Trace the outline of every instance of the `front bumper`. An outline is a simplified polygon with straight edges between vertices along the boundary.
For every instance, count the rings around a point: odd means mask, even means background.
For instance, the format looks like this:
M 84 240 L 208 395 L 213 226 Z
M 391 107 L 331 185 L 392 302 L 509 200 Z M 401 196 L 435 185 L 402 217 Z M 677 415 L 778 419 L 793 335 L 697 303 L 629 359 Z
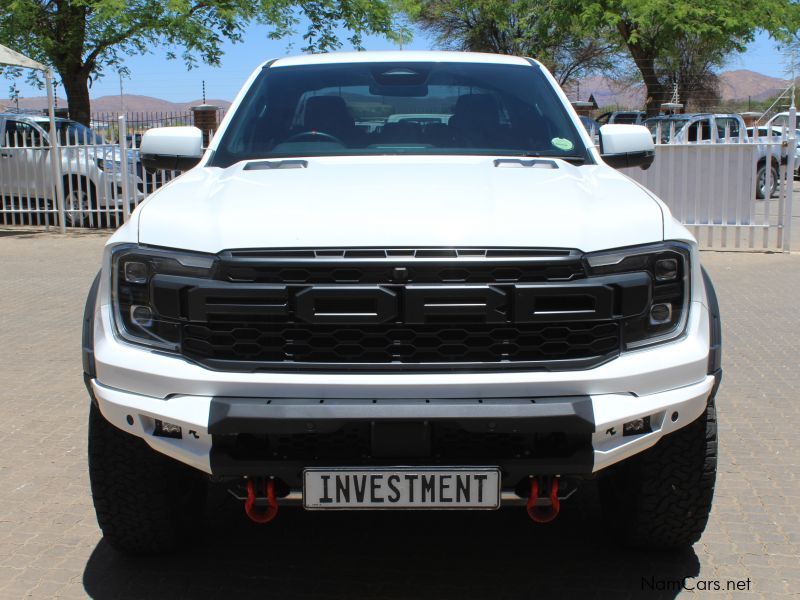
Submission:
M 664 436 L 692 422 L 702 414 L 715 386 L 715 377 L 709 374 L 698 383 L 664 392 L 637 397 L 630 394 L 603 394 L 580 397 L 465 399 L 429 399 L 415 402 L 407 399 L 328 401 L 302 399 L 220 398 L 209 396 L 172 396 L 165 400 L 109 388 L 92 379 L 91 385 L 94 396 L 104 417 L 118 428 L 143 439 L 155 450 L 207 473 L 221 476 L 274 475 L 294 479 L 298 461 L 268 460 L 237 460 L 214 453 L 213 438 L 218 435 L 244 433 L 282 433 L 323 431 L 353 422 L 457 422 L 467 430 L 494 433 L 521 433 L 555 431 L 584 437 L 591 444 L 589 453 L 580 451 L 557 459 L 504 460 L 512 482 L 518 472 L 528 474 L 590 474 L 647 449 Z M 179 425 L 184 433 L 180 439 L 155 436 L 156 420 Z M 649 416 L 651 431 L 635 435 L 623 435 L 624 423 Z M 305 460 L 302 466 L 333 465 L 334 461 L 322 458 Z M 359 464 L 392 464 L 391 460 L 358 459 Z M 469 464 L 498 463 L 491 457 L 486 457 Z M 420 464 L 434 464 L 441 459 L 419 459 Z M 344 465 L 355 466 L 351 460 Z

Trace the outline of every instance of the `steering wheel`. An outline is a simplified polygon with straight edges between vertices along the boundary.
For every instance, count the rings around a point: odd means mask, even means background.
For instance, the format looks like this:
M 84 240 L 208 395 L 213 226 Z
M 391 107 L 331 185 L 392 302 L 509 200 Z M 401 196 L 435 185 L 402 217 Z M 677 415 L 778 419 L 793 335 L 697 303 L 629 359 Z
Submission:
M 301 132 L 293 135 L 283 142 L 286 143 L 302 140 L 300 139 L 308 138 L 313 141 L 327 141 L 337 143 L 343 146 L 345 146 L 344 142 L 337 137 L 331 134 L 319 131 L 308 130 L 310 131 Z

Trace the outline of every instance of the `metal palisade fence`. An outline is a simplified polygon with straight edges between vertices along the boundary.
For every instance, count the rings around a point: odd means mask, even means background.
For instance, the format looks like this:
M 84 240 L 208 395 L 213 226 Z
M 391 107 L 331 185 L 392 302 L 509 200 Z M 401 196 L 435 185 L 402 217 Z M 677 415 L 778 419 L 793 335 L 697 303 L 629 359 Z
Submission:
M 68 227 L 98 228 L 115 228 L 121 225 L 145 197 L 181 173 L 174 171 L 148 171 L 143 168 L 139 151 L 141 134 L 137 127 L 131 131 L 124 115 L 118 118 L 113 132 L 119 141 L 113 144 L 96 132 L 70 121 L 61 120 L 57 122 L 58 140 L 52 145 L 44 124 L 28 115 L 4 115 L 0 124 L 0 186 L 0 225 L 35 225 L 60 228 L 63 232 Z
M 760 251 L 790 251 L 794 178 L 798 175 L 798 141 L 794 130 L 783 128 L 766 128 L 765 135 L 733 136 L 729 129 L 709 138 L 697 134 L 691 142 L 676 136 L 674 122 L 669 125 L 673 131 L 662 131 L 660 126 L 654 131 L 656 142 L 656 156 L 653 164 L 648 170 L 624 169 L 626 174 L 653 192 L 668 205 L 673 216 L 692 231 L 702 248 Z
M 797 141 L 794 129 L 767 128 L 765 136 L 735 136 L 727 129 L 707 139 L 698 134 L 691 142 L 676 135 L 674 121 L 670 131 L 655 130 L 656 158 L 650 169 L 624 169 L 626 174 L 652 191 L 668 205 L 673 215 L 694 233 L 702 247 L 720 249 L 789 251 L 793 180 L 800 162 L 796 160 Z M 142 200 L 181 173 L 173 171 L 148 172 L 142 166 L 139 151 L 142 133 L 150 126 L 166 125 L 169 118 L 139 119 L 131 127 L 125 115 L 96 124 L 106 136 L 68 121 L 60 121 L 57 145 L 51 145 L 45 129 L 19 120 L 14 128 L 7 124 L 0 140 L 0 224 L 57 226 L 63 231 L 68 227 L 119 227 Z M 173 118 L 175 126 L 187 122 L 189 114 Z M 115 137 L 119 143 L 106 142 Z

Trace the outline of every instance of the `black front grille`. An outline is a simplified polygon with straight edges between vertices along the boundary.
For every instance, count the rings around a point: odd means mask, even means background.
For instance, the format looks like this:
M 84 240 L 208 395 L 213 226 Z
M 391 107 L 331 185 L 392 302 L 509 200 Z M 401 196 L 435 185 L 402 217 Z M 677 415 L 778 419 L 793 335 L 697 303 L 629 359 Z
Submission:
M 243 321 L 223 322 L 185 325 L 183 331 L 183 348 L 186 355 L 200 360 L 266 362 L 377 364 L 476 363 L 559 361 L 606 355 L 619 350 L 619 325 L 614 322 L 592 323 L 576 322 L 561 324 L 515 324 L 511 326 L 497 326 L 475 323 L 426 324 L 416 325 L 390 324 L 341 326 Z
M 180 326 L 180 349 L 182 354 L 211 368 L 230 370 L 408 370 L 589 368 L 619 354 L 621 343 L 620 320 L 614 316 L 623 304 L 605 280 L 587 278 L 581 253 L 575 250 L 523 249 L 431 249 L 402 249 L 245 250 L 220 252 L 210 280 L 160 275 L 152 279 L 151 295 L 157 314 Z M 530 314 L 531 301 L 537 306 L 535 316 Z
M 441 283 L 499 283 L 567 281 L 584 276 L 584 269 L 576 253 L 566 250 L 484 249 L 369 249 L 342 250 L 317 250 L 236 251 L 223 253 L 218 275 L 220 279 L 233 282 L 305 284 L 375 284 L 398 283 L 422 284 Z
M 222 449 L 235 460 L 314 460 L 322 458 L 326 460 L 357 460 L 374 458 L 373 439 L 369 422 L 348 422 L 337 430 L 325 433 L 275 434 L 230 434 L 214 436 L 214 448 Z M 584 447 L 588 440 L 586 436 L 559 432 L 527 433 L 476 432 L 463 429 L 456 422 L 444 421 L 431 424 L 430 441 L 424 452 L 412 454 L 417 457 L 430 457 L 438 459 L 521 459 L 566 457 L 575 452 L 576 448 Z M 402 442 L 398 448 L 398 458 L 404 456 Z

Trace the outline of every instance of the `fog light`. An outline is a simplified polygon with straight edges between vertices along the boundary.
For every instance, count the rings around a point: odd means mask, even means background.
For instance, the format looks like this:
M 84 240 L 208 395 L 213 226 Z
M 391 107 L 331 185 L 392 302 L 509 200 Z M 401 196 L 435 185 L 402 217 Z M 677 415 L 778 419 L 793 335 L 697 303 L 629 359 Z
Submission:
M 182 438 L 182 428 L 178 425 L 156 419 L 155 422 L 155 428 L 153 434 L 154 436 L 178 439 Z
M 623 424 L 623 436 L 641 435 L 642 434 L 651 432 L 650 421 L 650 416 L 636 419 Z
M 678 260 L 673 258 L 668 258 L 666 259 L 661 259 L 656 261 L 655 266 L 655 276 L 657 281 L 668 281 L 676 279 L 678 275 Z
M 150 307 L 141 305 L 133 305 L 130 309 L 131 320 L 136 324 L 144 328 L 150 328 L 153 324 L 153 314 Z
M 650 325 L 662 325 L 670 322 L 672 318 L 672 305 L 667 303 L 659 303 L 652 306 L 650 310 Z
M 147 282 L 148 276 L 148 267 L 146 263 L 135 261 L 131 261 L 124 264 L 124 277 L 127 282 L 137 284 L 143 284 Z

